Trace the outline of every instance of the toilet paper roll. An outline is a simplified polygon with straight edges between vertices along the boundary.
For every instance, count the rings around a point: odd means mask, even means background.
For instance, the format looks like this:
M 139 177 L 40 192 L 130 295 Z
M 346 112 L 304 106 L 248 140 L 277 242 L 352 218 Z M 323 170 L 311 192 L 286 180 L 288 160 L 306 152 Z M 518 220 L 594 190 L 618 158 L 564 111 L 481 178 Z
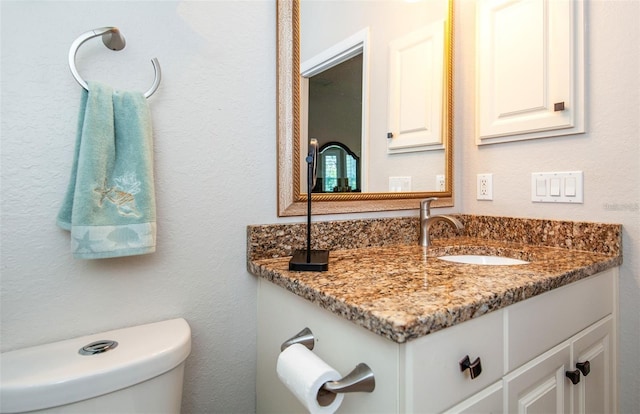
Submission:
M 317 400 L 317 393 L 325 382 L 330 381 L 335 381 L 341 379 L 341 375 L 324 361 L 302 344 L 294 344 L 282 351 L 278 357 L 276 370 L 278 376 L 281 381 L 296 397 L 311 414 L 323 414 L 334 413 L 340 406 L 345 394 L 337 394 L 332 403 L 324 407 L 319 404 Z

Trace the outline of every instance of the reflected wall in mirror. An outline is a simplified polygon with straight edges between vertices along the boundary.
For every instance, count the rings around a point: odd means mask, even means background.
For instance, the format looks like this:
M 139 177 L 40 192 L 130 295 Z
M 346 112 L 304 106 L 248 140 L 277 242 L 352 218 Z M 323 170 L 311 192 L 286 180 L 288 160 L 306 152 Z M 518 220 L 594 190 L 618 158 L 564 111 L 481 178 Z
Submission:
M 304 77 L 302 90 L 307 92 L 302 94 L 302 110 L 301 147 L 306 148 L 310 139 L 316 139 L 320 147 L 320 166 L 317 179 L 323 182 L 323 186 L 316 186 L 313 192 L 361 192 L 361 180 L 360 159 L 364 142 L 362 109 L 363 95 L 363 54 L 359 53 L 319 73 Z M 301 192 L 307 191 L 303 184 Z
M 306 213 L 306 176 L 304 159 L 309 139 L 317 139 L 326 156 L 320 159 L 318 180 L 313 196 L 313 214 L 322 214 L 409 209 L 417 209 L 421 198 L 437 196 L 435 207 L 451 206 L 453 201 L 452 130 L 452 75 L 453 0 L 429 0 L 414 2 L 387 0 L 371 2 L 287 0 L 278 2 L 278 212 L 279 216 L 302 215 Z M 444 188 L 437 186 L 443 176 Z M 329 24 L 323 15 L 331 19 Z

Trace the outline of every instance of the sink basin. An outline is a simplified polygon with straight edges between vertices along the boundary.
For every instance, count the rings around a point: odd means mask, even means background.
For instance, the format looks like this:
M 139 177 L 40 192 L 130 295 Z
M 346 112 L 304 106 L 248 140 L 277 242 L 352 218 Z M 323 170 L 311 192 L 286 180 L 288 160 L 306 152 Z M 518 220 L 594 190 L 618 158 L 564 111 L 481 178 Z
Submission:
M 439 259 L 452 262 L 464 264 L 487 265 L 518 265 L 527 264 L 530 262 L 522 260 L 505 257 L 488 255 L 450 255 L 448 256 L 444 256 L 436 257 Z

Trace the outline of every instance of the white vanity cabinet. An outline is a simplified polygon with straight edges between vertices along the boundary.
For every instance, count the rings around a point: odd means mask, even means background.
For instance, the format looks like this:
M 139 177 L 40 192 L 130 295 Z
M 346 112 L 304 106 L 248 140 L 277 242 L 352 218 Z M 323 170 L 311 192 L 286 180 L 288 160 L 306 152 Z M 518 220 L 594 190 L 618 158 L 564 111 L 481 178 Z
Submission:
M 433 413 L 437 412 L 476 413 L 555 412 L 559 413 L 616 412 L 616 336 L 615 332 L 617 273 L 615 268 L 403 344 L 392 342 L 283 289 L 261 278 L 258 299 L 258 339 L 257 413 L 306 412 L 278 379 L 275 369 L 281 343 L 308 326 L 316 338 L 314 352 L 345 376 L 361 361 L 369 365 L 375 375 L 376 387 L 373 393 L 354 393 L 346 395 L 339 413 Z M 472 364 L 478 359 L 483 370 L 472 380 L 470 369 L 461 370 L 459 362 L 467 356 Z M 579 381 L 575 386 L 567 376 L 567 371 L 579 373 Z M 580 370 L 584 365 L 587 361 L 591 371 L 585 376 Z
M 617 359 L 615 355 L 614 322 L 613 317 L 608 317 L 601 323 L 595 325 L 590 329 L 575 338 L 572 344 L 572 369 L 584 370 L 579 364 L 584 365 L 588 361 L 589 368 L 586 375 L 582 376 L 579 384 L 573 388 L 574 395 L 572 399 L 574 406 L 572 412 L 577 413 L 594 413 L 617 412 L 617 393 L 615 376 L 616 372 L 615 366 Z
M 540 412 L 553 413 L 616 413 L 614 402 L 614 373 L 612 348 L 613 326 L 612 317 L 608 316 L 582 332 L 572 339 L 561 344 L 506 376 L 504 380 L 504 387 L 507 397 L 506 412 L 515 413 Z M 576 384 L 569 380 L 566 374 L 571 374 Z M 584 366 L 590 366 L 590 370 L 585 369 Z M 586 377 L 580 370 L 587 372 Z
M 556 413 L 609 413 L 616 412 L 615 397 L 613 338 L 613 319 L 610 315 L 582 332 L 570 340 L 566 341 L 505 376 L 504 381 L 497 383 L 449 409 L 446 413 L 524 413 L 533 412 Z M 578 381 L 575 385 L 567 377 L 567 372 L 571 372 Z M 503 399 L 506 395 L 505 406 L 503 409 Z M 587 372 L 586 377 L 582 372 Z
M 346 395 L 339 412 L 348 413 L 399 413 L 398 392 L 402 382 L 399 373 L 399 345 L 354 324 L 264 279 L 259 279 L 258 300 L 257 367 L 257 413 L 306 413 L 305 409 L 279 379 L 276 372 L 276 364 L 282 343 L 307 327 L 311 330 L 315 338 L 315 344 L 313 352 L 343 375 L 347 375 L 358 363 L 366 363 L 374 373 L 376 384 L 374 393 L 355 393 Z
M 476 143 L 483 144 L 573 134 L 585 132 L 584 99 L 584 42 L 583 1 L 503 0 L 478 0 L 476 4 Z
M 449 409 L 448 413 L 477 413 L 482 412 L 529 413 L 534 412 L 557 413 L 617 413 L 616 382 L 615 326 L 617 283 L 617 270 L 612 269 L 594 276 L 505 308 L 505 358 L 506 370 L 502 381 Z M 567 373 L 578 383 L 573 384 Z
M 474 394 L 502 378 L 504 370 L 503 310 L 498 310 L 484 316 L 471 320 L 400 345 L 401 365 L 407 387 L 400 391 L 400 413 L 433 413 L 440 412 L 465 398 Z M 478 360 L 482 371 L 476 378 L 471 379 L 470 369 L 461 370 L 460 361 L 468 356 L 471 363 Z

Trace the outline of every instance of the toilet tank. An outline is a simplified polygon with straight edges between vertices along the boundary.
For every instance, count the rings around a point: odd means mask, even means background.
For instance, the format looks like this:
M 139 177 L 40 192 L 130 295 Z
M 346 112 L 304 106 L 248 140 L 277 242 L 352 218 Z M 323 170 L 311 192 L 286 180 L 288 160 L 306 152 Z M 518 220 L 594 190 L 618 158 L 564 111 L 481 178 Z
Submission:
M 0 354 L 0 413 L 15 413 L 45 410 L 41 413 L 89 413 L 179 413 L 181 400 L 184 362 L 191 350 L 191 334 L 189 325 L 184 319 L 180 318 L 116 330 L 8 352 Z

